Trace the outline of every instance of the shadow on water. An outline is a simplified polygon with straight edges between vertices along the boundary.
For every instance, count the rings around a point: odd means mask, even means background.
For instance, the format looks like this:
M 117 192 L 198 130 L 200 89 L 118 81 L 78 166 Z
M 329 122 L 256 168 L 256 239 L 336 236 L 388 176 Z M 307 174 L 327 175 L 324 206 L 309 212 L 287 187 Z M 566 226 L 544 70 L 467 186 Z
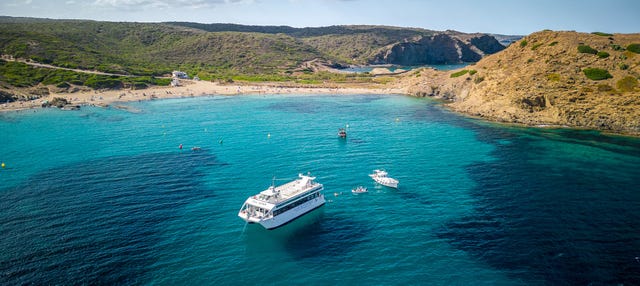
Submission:
M 269 104 L 266 108 L 270 110 L 303 114 L 324 113 L 339 113 L 337 114 L 352 112 L 355 107 L 364 104 L 386 98 L 389 96 L 365 95 L 362 96 L 357 96 L 349 97 L 349 102 L 335 101 L 327 101 L 326 98 L 331 96 L 324 96 L 321 98 L 310 96 L 304 98 L 304 100 L 300 100 L 300 98 L 285 98 L 282 100 Z M 341 98 L 344 96 L 339 95 L 332 97 Z
M 524 130 L 514 129 L 507 131 L 476 126 L 478 138 L 495 144 L 496 148 L 492 155 L 498 160 L 468 166 L 468 173 L 477 185 L 470 193 L 476 199 L 475 214 L 450 221 L 437 232 L 438 237 L 446 239 L 452 245 L 519 279 L 523 279 L 532 284 L 567 285 L 586 285 L 637 284 L 640 280 L 640 262 L 636 259 L 640 254 L 640 193 L 636 190 L 640 183 L 640 172 L 638 168 L 640 145 L 636 139 L 610 138 L 576 130 L 548 131 Z M 563 155 L 580 146 L 590 146 L 589 151 L 599 153 L 594 155 L 582 153 L 575 154 L 571 164 L 557 158 L 558 154 Z M 603 151 L 614 152 L 619 156 L 626 155 L 624 162 L 593 160 L 590 156 L 598 159 Z M 561 153 L 557 153 L 558 143 L 568 144 Z M 511 144 L 496 144 L 505 137 Z
M 153 248 L 160 239 L 158 225 L 177 216 L 181 207 L 209 198 L 213 191 L 206 188 L 201 180 L 203 176 L 201 168 L 215 168 L 223 165 L 212 155 L 205 152 L 147 154 L 125 157 L 108 157 L 55 168 L 37 174 L 21 185 L 0 191 L 0 229 L 3 237 L 0 241 L 0 284 L 46 284 L 53 285 L 76 284 L 138 284 L 147 267 L 156 259 Z
M 388 98 L 388 95 L 383 96 L 381 95 L 365 95 L 361 96 L 352 96 L 350 102 L 356 104 L 367 104 L 376 101 L 386 98 Z
M 271 245 L 270 249 L 282 248 L 298 261 L 308 261 L 314 263 L 321 262 L 341 262 L 355 244 L 365 241 L 368 234 L 371 230 L 365 225 L 360 225 L 348 218 L 331 216 L 325 216 L 324 211 L 325 206 L 310 213 L 282 227 L 272 230 L 266 230 L 258 225 L 250 225 L 245 233 L 245 238 L 249 247 L 249 252 L 256 252 L 266 248 L 265 244 Z M 259 240 L 259 244 L 254 243 Z
M 92 119 L 101 122 L 120 122 L 125 120 L 126 119 L 122 116 L 118 115 L 108 115 L 103 112 L 87 111 L 89 112 L 85 112 L 81 113 L 80 117 L 83 118 L 88 119 Z
M 284 112 L 288 112 L 304 114 L 318 113 L 322 107 L 323 109 L 322 103 L 316 100 L 309 98 L 311 99 L 305 100 L 295 100 L 279 101 L 275 103 L 270 104 L 267 108 L 271 110 L 275 110 Z

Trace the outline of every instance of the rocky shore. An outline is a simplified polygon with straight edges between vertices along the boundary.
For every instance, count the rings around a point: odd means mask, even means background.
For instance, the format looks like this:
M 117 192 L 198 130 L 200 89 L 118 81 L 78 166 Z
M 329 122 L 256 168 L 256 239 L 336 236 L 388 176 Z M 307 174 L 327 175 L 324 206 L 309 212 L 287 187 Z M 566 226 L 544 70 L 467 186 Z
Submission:
M 524 124 L 534 126 L 563 126 L 601 130 L 606 132 L 636 135 L 640 135 L 640 89 L 637 81 L 640 76 L 640 56 L 633 46 L 640 43 L 640 34 L 613 34 L 542 31 L 528 36 L 513 44 L 502 52 L 488 56 L 463 70 L 444 72 L 424 70 L 417 76 L 406 78 L 404 84 L 410 94 L 417 96 L 430 96 L 450 100 L 448 106 L 455 111 L 495 121 Z M 594 76 L 592 70 L 600 73 L 601 77 Z

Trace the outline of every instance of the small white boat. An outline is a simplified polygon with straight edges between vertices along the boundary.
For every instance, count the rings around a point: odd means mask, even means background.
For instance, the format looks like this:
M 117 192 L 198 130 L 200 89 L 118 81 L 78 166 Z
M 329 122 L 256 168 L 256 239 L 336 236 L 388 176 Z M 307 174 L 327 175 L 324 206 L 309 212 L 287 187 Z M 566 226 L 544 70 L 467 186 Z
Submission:
M 373 180 L 382 185 L 385 186 L 392 188 L 398 188 L 398 185 L 399 181 L 393 178 L 389 177 L 387 172 L 383 170 L 381 170 L 375 169 L 373 174 L 369 174 L 369 175 Z
M 357 187 L 353 189 L 352 188 L 352 193 L 364 193 L 368 192 L 368 189 L 367 188 L 362 186 L 359 186 Z

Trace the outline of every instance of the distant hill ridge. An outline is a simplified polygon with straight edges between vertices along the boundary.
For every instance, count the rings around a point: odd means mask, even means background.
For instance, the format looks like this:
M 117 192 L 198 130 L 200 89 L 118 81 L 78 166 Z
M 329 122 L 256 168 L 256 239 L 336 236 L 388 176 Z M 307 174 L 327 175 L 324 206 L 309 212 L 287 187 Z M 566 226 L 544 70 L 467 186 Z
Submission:
M 296 68 L 306 61 L 319 58 L 331 63 L 344 64 L 400 64 L 407 65 L 456 63 L 474 61 L 504 48 L 491 36 L 484 34 L 466 34 L 452 31 L 440 32 L 422 29 L 379 26 L 335 26 L 312 28 L 295 28 L 284 26 L 250 26 L 231 24 L 204 24 L 180 22 L 160 23 L 108 22 L 82 20 L 61 20 L 30 18 L 0 17 L 0 53 L 8 55 L 66 67 L 93 69 L 108 72 L 144 75 L 158 75 L 179 67 L 194 72 L 202 71 L 213 76 L 225 74 L 281 74 Z
M 447 64 L 477 61 L 485 55 L 495 53 L 505 48 L 493 35 L 479 33 L 469 34 L 454 31 L 436 31 L 418 28 L 406 28 L 386 26 L 358 25 L 344 25 L 334 26 L 297 28 L 286 26 L 256 26 L 233 24 L 206 24 L 186 22 L 167 22 L 167 24 L 192 28 L 210 32 L 249 32 L 275 34 L 285 34 L 299 39 L 321 52 L 347 64 L 395 64 L 402 65 Z

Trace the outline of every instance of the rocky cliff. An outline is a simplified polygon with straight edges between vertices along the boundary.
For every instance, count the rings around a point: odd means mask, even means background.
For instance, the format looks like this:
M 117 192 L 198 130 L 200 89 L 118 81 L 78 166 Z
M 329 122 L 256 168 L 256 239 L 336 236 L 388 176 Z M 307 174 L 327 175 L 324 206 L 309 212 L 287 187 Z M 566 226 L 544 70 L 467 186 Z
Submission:
M 494 37 L 484 34 L 464 34 L 451 31 L 444 32 L 429 36 L 421 36 L 391 44 L 384 48 L 373 58 L 371 63 L 376 64 L 392 64 L 409 66 L 413 65 L 436 64 L 450 64 L 466 62 L 478 62 L 484 55 L 493 54 L 506 48 L 498 42 Z
M 435 96 L 451 100 L 450 107 L 457 111 L 498 121 L 538 125 L 556 125 L 595 129 L 613 132 L 640 135 L 640 91 L 638 83 L 640 72 L 640 34 L 615 34 L 542 31 L 525 37 L 501 52 L 486 57 L 475 64 L 459 71 L 443 72 L 424 70 L 419 76 L 405 79 L 410 91 L 418 96 Z

